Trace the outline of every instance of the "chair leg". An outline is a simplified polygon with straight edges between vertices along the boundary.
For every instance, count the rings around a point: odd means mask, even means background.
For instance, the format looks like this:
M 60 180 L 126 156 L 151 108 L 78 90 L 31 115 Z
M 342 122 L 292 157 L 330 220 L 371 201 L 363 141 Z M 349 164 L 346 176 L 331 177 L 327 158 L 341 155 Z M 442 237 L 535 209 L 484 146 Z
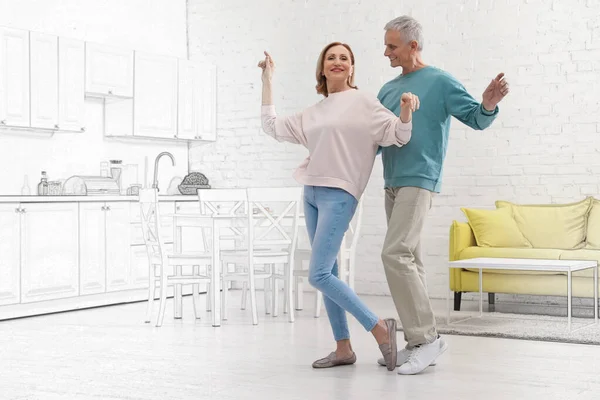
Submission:
M 182 319 L 182 285 L 177 283 L 174 287 L 174 316 L 175 319 Z M 176 276 L 182 276 L 182 266 L 174 266 Z
M 321 313 L 323 297 L 322 299 L 322 295 L 323 296 L 321 292 L 315 289 L 316 291 L 315 311 L 315 315 L 314 316 L 315 318 L 319 318 Z
M 454 292 L 454 311 L 460 311 L 461 304 L 461 300 L 462 292 Z
M 161 279 L 160 290 L 160 297 L 159 312 L 157 318 L 156 326 L 158 327 L 162 326 L 165 311 L 166 307 L 166 301 L 168 288 L 167 285 L 167 274 L 165 266 L 161 264 L 160 267 L 160 275 Z
M 292 289 L 294 285 L 294 260 L 290 260 L 286 269 L 286 265 L 284 265 L 285 270 L 284 275 L 287 285 L 287 290 L 284 295 L 285 295 L 287 300 L 288 306 L 289 317 L 289 322 L 292 323 L 295 321 L 295 313 L 294 298 L 294 294 Z
M 223 264 L 223 273 L 222 296 L 222 309 L 221 307 L 222 313 L 222 320 L 227 320 L 228 318 L 228 302 L 229 294 L 228 296 L 229 288 L 229 283 L 226 279 L 227 274 L 226 274 L 228 266 L 227 264 Z
M 255 281 L 254 268 L 253 264 L 250 264 L 248 273 L 249 281 L 250 300 L 252 313 L 252 317 L 253 325 L 257 325 L 258 323 L 257 309 L 256 290 L 256 285 Z
M 210 283 L 207 285 L 206 294 L 206 311 L 209 312 L 211 311 L 211 293 L 212 283 Z
M 304 293 L 303 288 L 303 278 L 298 276 L 297 275 L 294 279 L 295 293 L 295 302 L 296 304 L 295 309 L 298 310 L 303 310 L 303 297 Z
M 352 258 L 348 260 L 348 275 L 349 285 L 352 290 L 355 290 L 355 260 L 356 259 Z
M 272 297 L 271 299 L 272 303 L 272 316 L 276 318 L 279 314 L 278 313 L 279 310 L 278 303 L 279 296 L 278 283 L 277 279 L 275 275 L 275 267 L 273 264 L 272 269 L 273 273 L 271 277 Z
M 155 265 L 150 265 L 149 280 L 148 297 L 147 308 L 145 320 L 145 323 L 151 323 L 151 318 L 153 307 L 155 295 L 156 286 L 155 273 Z
M 264 294 L 265 310 L 265 314 L 269 315 L 270 313 L 270 293 L 270 285 L 271 281 L 270 278 L 267 278 L 263 280 L 264 284 L 263 283 L 264 289 Z
M 247 302 L 248 282 L 246 281 L 245 280 L 242 284 L 242 295 L 241 306 L 241 310 L 245 310 L 246 308 Z
M 284 270 L 283 287 L 284 296 L 283 303 L 283 313 L 286 314 L 288 313 L 288 308 L 289 304 L 288 299 L 287 293 L 288 295 L 288 286 L 289 282 L 288 281 L 286 271 L 287 271 L 286 264 L 283 265 Z
M 200 319 L 200 301 L 199 288 L 199 284 L 193 284 L 192 287 L 193 304 L 194 310 L 194 314 L 196 319 Z M 193 275 L 197 277 L 198 277 L 200 272 L 199 270 L 199 266 L 193 266 Z

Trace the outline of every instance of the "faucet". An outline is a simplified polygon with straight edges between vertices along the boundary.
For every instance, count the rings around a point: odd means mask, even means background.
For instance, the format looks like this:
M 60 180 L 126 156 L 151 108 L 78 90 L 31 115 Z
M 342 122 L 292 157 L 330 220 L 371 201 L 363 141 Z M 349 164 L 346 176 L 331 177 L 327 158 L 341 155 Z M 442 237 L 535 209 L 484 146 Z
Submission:
M 172 165 L 175 166 L 175 160 L 172 154 L 168 152 L 160 152 L 162 153 L 158 154 L 155 160 L 154 171 L 154 177 L 152 187 L 153 188 L 157 189 L 157 191 L 159 191 L 158 186 L 158 164 L 161 157 L 166 155 L 170 157 L 172 161 Z

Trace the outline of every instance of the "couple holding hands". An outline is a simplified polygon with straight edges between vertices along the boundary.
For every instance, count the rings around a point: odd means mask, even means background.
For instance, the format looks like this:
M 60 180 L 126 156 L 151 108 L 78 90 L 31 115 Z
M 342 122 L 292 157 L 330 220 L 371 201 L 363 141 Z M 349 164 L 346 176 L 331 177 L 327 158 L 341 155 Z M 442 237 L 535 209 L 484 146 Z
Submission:
M 263 131 L 277 140 L 300 144 L 308 149 L 309 155 L 294 173 L 294 178 L 304 186 L 304 205 L 306 224 L 312 250 L 309 271 L 309 283 L 323 293 L 324 302 L 337 346 L 335 351 L 313 363 L 313 368 L 327 368 L 356 363 L 356 356 L 351 345 L 346 313 L 352 314 L 366 330 L 372 333 L 382 354 L 378 362 L 392 372 L 397 367 L 400 375 L 417 374 L 433 364 L 448 346 L 437 333 L 434 314 L 428 295 L 421 243 L 421 234 L 434 194 L 440 192 L 442 170 L 447 148 L 451 116 L 474 129 L 482 130 L 490 126 L 498 114 L 497 104 L 508 94 L 509 86 L 502 73 L 493 78 L 483 93 L 481 103 L 475 100 L 457 80 L 447 72 L 424 63 L 422 56 L 423 36 L 421 24 L 410 16 L 401 16 L 385 24 L 385 54 L 392 67 L 402 67 L 402 74 L 382 86 L 377 97 L 359 90 L 355 84 L 354 55 L 348 44 L 336 42 L 327 45 L 319 56 L 316 73 L 316 91 L 325 98 L 300 112 L 286 117 L 277 116 L 272 98 L 272 83 L 275 65 L 270 55 L 265 52 L 265 59 L 259 62 L 263 81 L 261 118 Z M 349 286 L 338 278 L 337 256 L 344 236 L 371 174 L 375 159 L 381 151 L 384 169 L 387 230 L 381 256 L 388 283 L 403 329 L 406 346 L 398 350 L 395 318 L 382 319 L 371 311 Z

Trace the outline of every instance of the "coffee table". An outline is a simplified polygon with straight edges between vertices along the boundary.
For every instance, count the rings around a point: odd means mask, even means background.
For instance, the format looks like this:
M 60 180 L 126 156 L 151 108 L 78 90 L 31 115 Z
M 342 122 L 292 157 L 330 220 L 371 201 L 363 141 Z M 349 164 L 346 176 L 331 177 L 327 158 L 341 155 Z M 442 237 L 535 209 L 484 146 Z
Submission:
M 483 270 L 505 270 L 528 271 L 562 272 L 567 274 L 567 286 L 568 308 L 567 312 L 568 328 L 572 332 L 572 273 L 574 272 L 592 268 L 594 276 L 593 282 L 594 298 L 594 323 L 589 324 L 576 330 L 598 323 L 598 265 L 597 261 L 589 260 L 557 260 L 535 259 L 497 258 L 474 258 L 470 259 L 458 260 L 449 262 L 449 268 L 470 268 L 479 270 L 479 317 L 483 316 Z M 450 325 L 450 291 L 447 291 L 447 324 Z M 452 323 L 458 323 L 473 318 L 472 316 Z

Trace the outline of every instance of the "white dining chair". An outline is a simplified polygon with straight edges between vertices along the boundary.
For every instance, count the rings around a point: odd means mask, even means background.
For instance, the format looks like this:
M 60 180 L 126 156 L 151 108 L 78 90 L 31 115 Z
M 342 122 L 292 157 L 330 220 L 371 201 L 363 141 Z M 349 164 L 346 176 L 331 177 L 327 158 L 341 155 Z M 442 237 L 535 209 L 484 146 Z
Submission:
M 278 316 L 278 295 L 277 284 L 278 280 L 283 280 L 286 287 L 292 283 L 296 246 L 302 187 L 283 187 L 281 188 L 247 188 L 249 210 L 248 215 L 248 233 L 246 245 L 229 251 L 222 251 L 221 255 L 224 265 L 229 263 L 246 267 L 240 273 L 248 282 L 251 300 L 253 324 L 258 324 L 258 318 L 255 297 L 255 280 L 263 279 L 265 283 L 265 312 L 269 313 L 269 307 L 273 316 Z M 289 296 L 285 302 L 288 307 L 293 307 L 293 301 L 290 290 L 285 292 Z M 291 322 L 295 321 L 293 312 L 288 312 Z M 276 269 L 277 265 L 283 266 L 281 272 Z M 243 302 L 246 296 L 243 292 Z M 245 286 L 242 291 L 247 291 Z
M 198 198 L 201 215 L 209 217 L 219 217 L 223 223 L 225 220 L 227 223 L 218 234 L 219 240 L 222 242 L 219 247 L 221 254 L 229 250 L 244 249 L 247 244 L 247 235 L 248 229 L 247 225 L 248 205 L 247 193 L 246 189 L 223 189 L 198 190 Z M 220 275 L 220 285 L 217 286 L 218 290 L 222 290 L 222 295 L 221 318 L 227 321 L 228 315 L 229 282 L 242 281 L 246 284 L 248 280 L 246 274 L 235 271 L 230 271 L 228 261 L 221 258 Z M 211 311 L 211 291 L 209 290 L 207 294 L 207 311 Z M 254 308 L 255 297 L 252 300 Z
M 166 306 L 167 292 L 168 286 L 178 286 L 181 293 L 181 285 L 193 284 L 193 302 L 195 317 L 200 319 L 199 284 L 206 283 L 213 284 L 210 275 L 210 270 L 213 263 L 213 258 L 209 247 L 204 251 L 185 253 L 174 253 L 168 251 L 163 238 L 163 234 L 160 222 L 161 220 L 160 209 L 158 205 L 158 191 L 154 189 L 142 189 L 139 195 L 141 226 L 149 262 L 149 279 L 148 298 L 145 323 L 151 322 L 153 308 L 157 287 L 160 291 L 159 310 L 156 321 L 156 326 L 162 326 Z M 212 226 L 210 219 L 199 220 L 199 225 L 210 230 Z M 176 310 L 182 307 L 176 302 L 181 301 L 181 296 L 174 296 L 174 305 Z M 183 274 L 184 265 L 192 268 L 192 274 Z M 178 229 L 176 218 L 174 224 L 175 229 Z M 201 273 L 202 266 L 205 272 Z

